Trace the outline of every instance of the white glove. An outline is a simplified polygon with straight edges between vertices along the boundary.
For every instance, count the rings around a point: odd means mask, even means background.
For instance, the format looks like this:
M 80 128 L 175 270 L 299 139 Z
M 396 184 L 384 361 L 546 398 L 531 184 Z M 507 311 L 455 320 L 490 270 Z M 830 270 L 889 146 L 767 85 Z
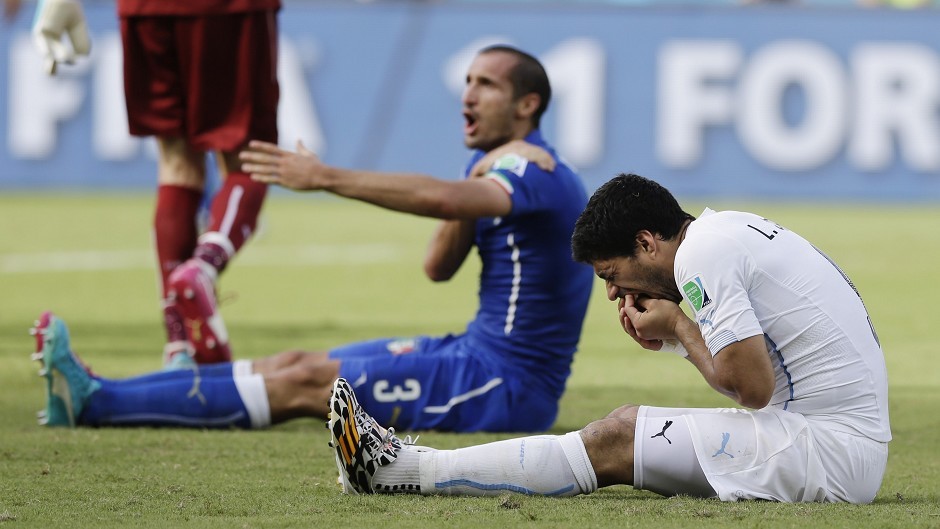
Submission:
M 688 353 L 681 342 L 677 340 L 668 339 L 666 340 L 662 340 L 662 346 L 660 350 L 662 352 L 667 352 L 676 354 L 684 358 L 688 357 Z
M 73 63 L 76 55 L 89 55 L 91 44 L 87 26 L 81 3 L 77 0 L 41 0 L 37 6 L 35 19 L 32 31 L 34 42 L 44 57 L 45 70 L 50 75 L 55 75 L 57 63 L 62 62 L 69 64 Z M 66 45 L 63 37 L 67 37 L 71 45 Z

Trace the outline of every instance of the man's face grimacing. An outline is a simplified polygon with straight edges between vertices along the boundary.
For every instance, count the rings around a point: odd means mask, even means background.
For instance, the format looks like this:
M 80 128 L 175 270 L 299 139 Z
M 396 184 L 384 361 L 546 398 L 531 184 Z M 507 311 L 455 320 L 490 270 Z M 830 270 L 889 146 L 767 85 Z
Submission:
M 517 127 L 517 103 L 514 99 L 514 91 L 509 75 L 518 60 L 508 53 L 498 52 L 488 52 L 476 56 L 468 70 L 465 87 L 462 99 L 465 122 L 464 131 L 464 142 L 468 148 L 489 151 L 515 138 L 514 134 Z
M 644 254 L 639 254 L 635 257 L 619 257 L 597 260 L 592 263 L 596 275 L 605 281 L 608 299 L 614 301 L 627 295 L 641 296 L 672 301 L 678 304 L 682 299 L 681 294 L 676 286 L 672 271 L 656 264 L 645 262 Z

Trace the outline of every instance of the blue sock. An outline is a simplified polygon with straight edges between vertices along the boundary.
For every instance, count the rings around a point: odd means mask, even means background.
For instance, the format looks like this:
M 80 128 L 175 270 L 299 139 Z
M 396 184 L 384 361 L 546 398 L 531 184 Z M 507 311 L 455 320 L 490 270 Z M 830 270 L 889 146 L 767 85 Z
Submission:
M 251 421 L 229 370 L 229 375 L 206 377 L 191 370 L 177 370 L 187 376 L 178 376 L 159 377 L 159 373 L 130 380 L 118 381 L 99 379 L 102 387 L 90 396 L 81 417 L 81 424 L 89 426 L 174 426 L 208 428 L 251 428 Z
M 193 369 L 176 369 L 174 370 L 161 370 L 141 375 L 120 379 L 110 379 L 98 378 L 102 382 L 106 381 L 116 384 L 143 384 L 149 382 L 154 382 L 179 379 L 192 380 Z M 224 363 L 206 364 L 197 366 L 199 374 L 203 379 L 207 378 L 221 376 L 232 376 L 232 362 L 226 362 Z

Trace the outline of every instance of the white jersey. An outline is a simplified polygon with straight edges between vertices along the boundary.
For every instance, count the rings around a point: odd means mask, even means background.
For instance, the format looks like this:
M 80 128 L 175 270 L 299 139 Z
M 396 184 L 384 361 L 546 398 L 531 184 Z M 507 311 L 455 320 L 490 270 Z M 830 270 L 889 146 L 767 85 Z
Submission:
M 691 223 L 677 252 L 674 271 L 678 287 L 693 310 L 701 332 L 712 355 L 717 355 L 725 346 L 752 336 L 764 335 L 775 372 L 776 385 L 769 407 L 799 413 L 814 421 L 824 421 L 831 428 L 885 442 L 891 439 L 887 401 L 887 377 L 883 353 L 862 301 L 854 286 L 834 263 L 802 237 L 768 220 L 752 214 L 732 211 L 716 212 L 707 208 L 700 218 Z

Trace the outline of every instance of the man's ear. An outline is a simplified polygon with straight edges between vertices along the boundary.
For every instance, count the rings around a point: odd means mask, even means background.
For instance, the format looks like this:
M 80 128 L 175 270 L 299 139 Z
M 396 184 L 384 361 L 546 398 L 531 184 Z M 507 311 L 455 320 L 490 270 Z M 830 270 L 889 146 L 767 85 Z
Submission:
M 636 233 L 636 244 L 639 252 L 646 253 L 650 253 L 651 251 L 655 251 L 655 237 L 648 230 L 642 230 Z
M 517 111 L 520 117 L 527 119 L 531 119 L 531 118 L 537 110 L 540 104 L 541 100 L 540 96 L 536 93 L 532 92 L 521 97 L 517 102 Z

